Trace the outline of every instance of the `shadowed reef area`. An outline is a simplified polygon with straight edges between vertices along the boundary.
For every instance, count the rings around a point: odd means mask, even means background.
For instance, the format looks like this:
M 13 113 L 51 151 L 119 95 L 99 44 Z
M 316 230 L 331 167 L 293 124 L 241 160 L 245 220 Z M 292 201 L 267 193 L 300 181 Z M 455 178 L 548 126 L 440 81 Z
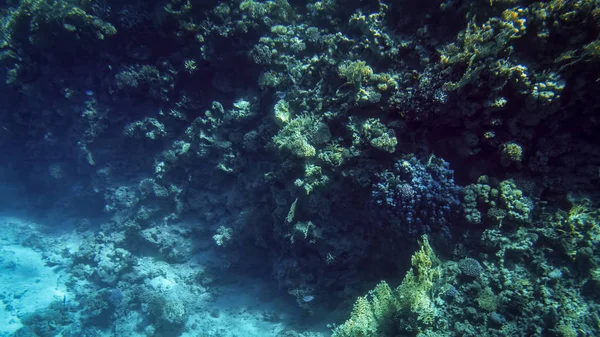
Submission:
M 512 336 L 577 337 L 600 335 L 600 0 L 439 0 L 209 1 L 177 0 L 7 0 L 0 2 L 0 336 L 173 337 L 489 337 Z

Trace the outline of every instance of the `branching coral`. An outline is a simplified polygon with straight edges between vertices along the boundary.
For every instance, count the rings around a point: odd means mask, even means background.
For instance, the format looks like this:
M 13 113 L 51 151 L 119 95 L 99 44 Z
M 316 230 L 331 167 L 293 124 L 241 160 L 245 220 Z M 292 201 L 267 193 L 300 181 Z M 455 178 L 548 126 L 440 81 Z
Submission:
M 320 122 L 318 118 L 309 114 L 299 116 L 289 121 L 273 138 L 273 142 L 281 149 L 286 149 L 296 156 L 302 158 L 312 157 L 316 155 L 316 150 L 314 146 L 318 144 L 318 138 L 314 138 L 319 132 L 321 130 L 326 133 L 326 125 Z
M 413 316 L 420 327 L 428 326 L 433 322 L 436 312 L 433 295 L 433 284 L 440 276 L 439 261 L 429 244 L 427 237 L 423 235 L 420 249 L 411 258 L 412 267 L 407 273 L 400 286 L 393 291 L 385 281 L 381 282 L 365 296 L 357 299 L 349 319 L 344 323 L 334 329 L 332 337 L 371 337 L 380 336 L 397 329 L 395 320 L 399 314 Z

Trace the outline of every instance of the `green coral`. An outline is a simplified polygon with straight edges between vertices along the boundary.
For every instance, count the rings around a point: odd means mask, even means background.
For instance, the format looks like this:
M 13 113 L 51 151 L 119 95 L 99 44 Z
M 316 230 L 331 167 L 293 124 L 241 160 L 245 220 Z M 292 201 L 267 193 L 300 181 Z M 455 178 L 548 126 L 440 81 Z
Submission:
M 305 170 L 304 179 L 297 178 L 294 185 L 301 187 L 305 189 L 307 196 L 316 188 L 320 186 L 325 186 L 329 180 L 327 176 L 322 173 L 322 167 L 312 164 L 308 163 L 305 166 Z
M 339 75 L 343 78 L 349 83 L 353 84 L 356 89 L 360 89 L 363 83 L 370 81 L 373 76 L 373 71 L 371 67 L 367 65 L 364 61 L 359 60 L 357 61 L 345 61 L 341 63 L 338 67 L 338 71 Z
M 458 43 L 450 43 L 439 50 L 440 56 L 440 64 L 445 65 L 462 64 L 465 68 L 464 72 L 459 82 L 447 82 L 445 85 L 447 90 L 455 90 L 461 88 L 477 79 L 482 72 L 486 67 L 490 67 L 493 73 L 498 74 L 502 73 L 507 66 L 501 62 L 491 65 L 487 63 L 491 59 L 496 59 L 508 53 L 511 49 L 510 41 L 522 37 L 526 31 L 526 11 L 520 8 L 508 9 L 503 13 L 502 18 L 495 17 L 491 18 L 482 25 L 477 24 L 474 19 L 468 24 L 467 29 L 460 33 Z
M 371 304 L 367 297 L 359 297 L 355 303 L 349 319 L 345 323 L 340 326 L 335 328 L 331 337 L 371 337 L 377 336 L 378 326 Z
M 334 329 L 332 337 L 365 337 L 378 336 L 381 332 L 385 331 L 385 327 L 391 323 L 394 314 L 400 310 L 399 303 L 394 292 L 386 281 L 382 281 L 364 297 L 359 297 L 354 305 L 350 318 L 345 323 Z
M 264 72 L 259 76 L 258 83 L 260 87 L 264 89 L 269 88 L 275 88 L 281 85 L 285 80 L 285 78 L 283 74 L 275 71 L 270 70 Z
M 398 142 L 397 141 L 394 130 L 386 128 L 380 120 L 376 118 L 369 118 L 363 125 L 363 133 L 369 140 L 369 144 L 374 147 L 378 149 L 386 152 L 393 153 Z
M 427 325 L 432 324 L 435 314 L 435 306 L 433 300 L 432 293 L 434 281 L 441 277 L 441 272 L 438 266 L 440 262 L 431 247 L 426 236 L 423 237 L 420 250 L 413 255 L 411 259 L 412 268 L 408 272 L 401 284 L 396 291 L 401 306 L 409 309 L 416 316 L 417 320 Z
M 352 132 L 354 145 L 358 145 L 366 141 L 371 146 L 379 150 L 391 153 L 395 151 L 398 142 L 395 136 L 395 132 L 393 129 L 389 129 L 377 118 L 369 118 L 363 122 L 360 119 L 351 117 L 347 127 Z
M 531 213 L 533 210 L 534 204 L 532 200 L 524 195 L 522 190 L 517 187 L 516 183 L 512 180 L 506 180 L 501 182 L 496 186 L 497 182 L 492 183 L 487 176 L 481 176 L 476 184 L 469 184 L 464 190 L 463 208 L 466 220 L 470 223 L 477 224 L 484 222 L 482 217 L 482 213 L 488 215 L 486 219 L 494 224 L 501 224 L 504 219 L 520 223 L 529 223 L 531 220 Z
M 239 4 L 239 9 L 246 14 L 253 20 L 263 20 L 267 17 L 272 20 L 276 20 L 280 22 L 288 22 L 293 19 L 295 15 L 293 9 L 287 1 L 288 0 L 278 0 L 261 2 L 250 0 L 244 0 Z
M 522 147 L 519 144 L 512 142 L 502 145 L 502 155 L 501 159 L 504 166 L 508 166 L 512 163 L 519 163 L 522 161 L 523 153 Z
M 234 108 L 228 111 L 228 116 L 235 120 L 242 120 L 251 118 L 255 116 L 257 112 L 253 108 L 252 104 L 248 101 L 243 99 L 239 99 L 233 104 Z
M 304 158 L 314 157 L 317 153 L 316 146 L 324 144 L 330 140 L 331 136 L 329 129 L 326 124 L 322 122 L 320 118 L 311 114 L 303 114 L 292 119 L 273 137 L 273 141 L 278 148 L 287 150 L 297 157 Z
M 414 316 L 416 322 L 422 327 L 433 324 L 436 313 L 433 291 L 434 282 L 442 275 L 439 266 L 439 261 L 432 249 L 426 236 L 422 237 L 420 250 L 411 257 L 412 267 L 407 273 L 400 286 L 393 291 L 385 281 L 381 282 L 365 296 L 357 299 L 349 319 L 344 323 L 334 329 L 332 337 L 372 337 L 381 336 L 395 327 L 394 321 L 397 315 Z
M 483 176 L 478 179 L 478 183 L 469 185 L 464 188 L 464 197 L 462 205 L 467 222 L 474 224 L 480 224 L 482 221 L 482 217 L 481 213 L 478 209 L 478 205 L 482 203 L 486 205 L 490 203 L 490 196 L 491 188 L 488 184 L 488 180 L 487 176 Z
M 480 308 L 489 312 L 495 312 L 498 306 L 498 299 L 490 287 L 486 287 L 478 293 L 477 302 Z
M 267 13 L 267 9 L 265 5 L 265 4 L 257 2 L 257 1 L 250 0 L 246 0 L 242 2 L 241 2 L 239 6 L 239 9 L 247 14 L 250 18 L 257 19 L 264 17 Z
M 371 300 L 372 307 L 375 318 L 380 322 L 385 322 L 390 320 L 393 318 L 393 314 L 400 309 L 400 303 L 395 296 L 394 292 L 386 281 L 381 281 L 375 288 L 369 292 L 369 296 Z
M 373 69 L 363 61 L 359 60 L 355 61 L 343 61 L 338 67 L 338 73 L 346 82 L 338 88 L 337 95 L 346 91 L 351 85 L 354 102 L 358 105 L 362 105 L 378 103 L 382 97 L 382 92 L 397 88 L 397 83 L 391 75 L 387 74 L 374 74 Z
M 383 92 L 385 92 L 391 90 L 395 90 L 398 88 L 398 84 L 396 80 L 392 75 L 385 73 L 381 73 L 383 74 L 377 74 L 375 77 L 378 83 L 377 85 L 377 89 Z
M 559 210 L 548 216 L 546 223 L 550 224 L 548 235 L 556 240 L 556 242 L 562 249 L 565 254 L 571 258 L 576 259 L 579 253 L 579 259 L 588 254 L 582 254 L 582 252 L 587 251 L 589 247 L 597 247 L 600 243 L 600 209 L 594 206 L 590 199 L 572 196 L 568 197 L 571 204 L 569 211 Z M 592 279 L 600 281 L 600 268 L 594 267 L 595 269 L 589 271 Z
M 531 219 L 531 212 L 533 209 L 533 202 L 523 194 L 522 190 L 519 189 L 513 180 L 505 180 L 500 183 L 500 193 L 502 204 L 506 210 L 508 219 L 514 221 L 521 223 L 528 223 Z
M 391 132 L 386 132 L 377 137 L 371 139 L 369 144 L 378 149 L 386 152 L 393 153 L 397 144 L 397 140 L 394 134 L 392 129 Z
M 329 144 L 325 149 L 318 154 L 318 158 L 325 164 L 331 167 L 338 167 L 342 165 L 345 159 L 346 155 L 346 150 L 338 144 Z
M 286 26 L 280 25 L 276 25 L 271 27 L 271 32 L 278 35 L 284 35 L 288 33 L 288 29 Z
M 294 135 L 289 135 L 289 137 L 284 137 L 287 135 L 279 136 L 279 135 L 274 137 L 274 142 L 280 147 L 288 150 L 297 157 L 304 158 L 314 157 L 316 154 L 316 150 L 314 146 L 309 143 L 308 139 L 304 136 L 300 134 Z
M 292 112 L 290 111 L 290 107 L 288 102 L 282 99 L 281 99 L 275 104 L 274 109 L 274 119 L 276 123 L 280 126 L 284 126 L 286 124 L 291 120 L 292 116 Z

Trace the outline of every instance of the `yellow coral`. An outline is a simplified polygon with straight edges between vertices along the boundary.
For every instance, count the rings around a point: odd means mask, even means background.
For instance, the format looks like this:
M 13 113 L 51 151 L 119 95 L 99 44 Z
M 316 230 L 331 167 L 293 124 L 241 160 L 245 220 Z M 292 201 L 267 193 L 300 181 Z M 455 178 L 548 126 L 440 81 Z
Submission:
M 378 90 L 382 91 L 386 91 L 390 89 L 394 89 L 394 90 L 398 88 L 398 85 L 396 81 L 390 74 L 384 73 L 383 74 L 379 74 L 375 76 L 377 81 L 379 82 L 377 85 Z
M 416 317 L 418 321 L 428 325 L 433 323 L 436 310 L 432 295 L 433 283 L 435 279 L 440 277 L 440 271 L 438 267 L 439 261 L 429 244 L 427 237 L 423 236 L 420 242 L 420 250 L 415 253 L 411 259 L 412 267 L 407 273 L 401 285 L 392 291 L 388 284 L 382 281 L 364 297 L 359 297 L 355 304 L 350 318 L 346 322 L 334 329 L 332 337 L 370 337 L 381 336 L 392 317 L 398 313 L 410 310 Z
M 495 312 L 498 306 L 498 301 L 497 297 L 489 286 L 480 291 L 477 298 L 477 302 L 480 308 L 489 312 Z
M 370 303 L 366 297 L 358 297 L 352 311 L 351 316 L 345 323 L 336 328 L 333 332 L 332 337 L 376 337 L 377 325 Z
M 282 126 L 286 124 L 291 120 L 292 116 L 288 102 L 282 99 L 281 99 L 275 104 L 274 109 L 274 118 L 276 123 L 280 126 Z
M 399 310 L 399 303 L 389 285 L 385 281 L 381 281 L 373 290 L 369 292 L 371 299 L 373 312 L 376 319 L 380 322 L 390 318 L 393 314 L 395 312 Z
M 345 79 L 350 83 L 354 84 L 355 88 L 360 88 L 364 80 L 365 81 L 369 81 L 373 75 L 373 71 L 371 67 L 366 64 L 366 62 L 358 60 L 359 61 L 346 61 L 340 64 L 338 68 L 338 72 L 341 77 Z
M 522 148 L 519 144 L 512 142 L 511 143 L 507 143 L 503 145 L 502 150 L 502 158 L 503 162 L 507 164 L 511 162 L 522 162 L 523 152 Z

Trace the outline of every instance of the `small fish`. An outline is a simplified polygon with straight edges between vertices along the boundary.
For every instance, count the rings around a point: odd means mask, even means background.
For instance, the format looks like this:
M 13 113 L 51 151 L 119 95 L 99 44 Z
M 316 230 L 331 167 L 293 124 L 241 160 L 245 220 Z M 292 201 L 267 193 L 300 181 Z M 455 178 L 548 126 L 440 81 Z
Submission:
M 84 91 L 84 92 L 87 96 L 91 96 L 94 95 L 94 91 L 92 90 L 88 90 L 90 89 Z
M 312 301 L 314 300 L 314 296 L 310 295 L 307 295 L 303 297 L 303 301 L 307 303 Z

